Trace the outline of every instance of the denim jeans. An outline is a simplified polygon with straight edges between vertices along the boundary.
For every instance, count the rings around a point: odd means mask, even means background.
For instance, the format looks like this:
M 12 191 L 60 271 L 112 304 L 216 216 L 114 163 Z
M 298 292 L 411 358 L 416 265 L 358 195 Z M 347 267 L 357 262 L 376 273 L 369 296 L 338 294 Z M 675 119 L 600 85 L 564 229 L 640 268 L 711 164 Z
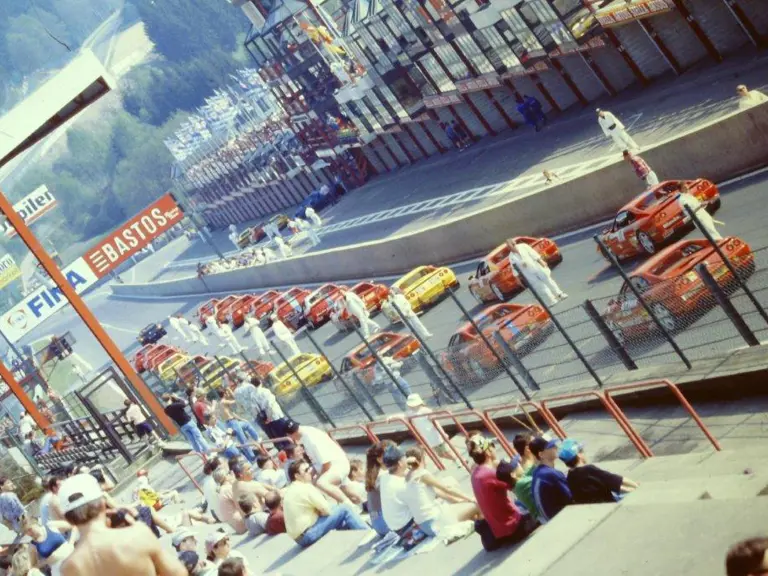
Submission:
M 193 420 L 180 427 L 180 431 L 191 445 L 195 452 L 204 453 L 209 451 L 210 449 L 197 426 L 196 421 Z
M 256 441 L 260 440 L 259 434 L 253 424 L 247 421 L 243 421 L 235 419 L 231 419 L 226 422 L 227 426 L 234 431 L 236 437 L 240 445 L 245 445 L 248 440 L 247 435 Z M 251 463 L 255 461 L 255 456 L 253 450 L 248 446 L 243 446 L 242 450 L 246 457 Z
M 395 402 L 401 410 L 405 410 L 407 406 L 406 403 L 407 396 L 411 395 L 412 392 L 410 386 L 406 380 L 400 376 L 396 376 L 399 386 L 390 381 L 392 395 Z
M 296 542 L 303 547 L 307 547 L 315 543 L 332 530 L 366 530 L 370 528 L 354 510 L 350 505 L 344 504 L 339 504 L 334 507 L 328 516 L 321 516 L 314 525 L 307 529 L 304 533 Z

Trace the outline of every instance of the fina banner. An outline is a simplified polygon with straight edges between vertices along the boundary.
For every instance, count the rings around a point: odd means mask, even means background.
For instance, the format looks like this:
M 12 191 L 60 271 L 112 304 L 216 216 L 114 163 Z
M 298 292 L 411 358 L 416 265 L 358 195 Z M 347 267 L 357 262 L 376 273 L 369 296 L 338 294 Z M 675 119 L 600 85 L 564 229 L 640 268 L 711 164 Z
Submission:
M 50 286 L 46 284 L 33 292 L 0 317 L 0 327 L 10 341 L 15 343 L 25 335 L 59 310 L 69 303 L 59 288 L 54 285 Z M 82 256 L 61 271 L 65 277 L 78 294 L 97 282 L 98 278 L 85 261 Z
M 7 254 L 0 259 L 0 289 L 5 287 L 15 280 L 21 277 L 22 273 L 11 254 Z
M 31 225 L 34 222 L 57 205 L 57 201 L 45 185 L 42 185 L 36 189 L 14 205 L 13 208 L 24 221 L 27 226 Z M 9 238 L 15 236 L 17 232 L 6 218 L 2 225 L 4 235 Z

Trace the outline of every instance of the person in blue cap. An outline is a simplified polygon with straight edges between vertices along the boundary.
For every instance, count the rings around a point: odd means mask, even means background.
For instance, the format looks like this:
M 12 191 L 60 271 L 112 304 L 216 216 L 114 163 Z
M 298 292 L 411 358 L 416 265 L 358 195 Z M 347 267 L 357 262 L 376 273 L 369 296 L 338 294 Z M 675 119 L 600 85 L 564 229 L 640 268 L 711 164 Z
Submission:
M 581 504 L 609 503 L 619 501 L 623 494 L 633 491 L 638 487 L 637 483 L 629 479 L 607 471 L 588 463 L 583 450 L 583 444 L 573 439 L 566 439 L 561 444 L 557 455 L 569 469 L 567 477 L 568 485 L 571 491 L 574 503 Z
M 529 447 L 538 464 L 533 474 L 532 492 L 539 515 L 539 521 L 543 524 L 555 517 L 562 509 L 573 501 L 571 492 L 565 475 L 554 468 L 558 453 L 558 440 L 549 440 L 543 437 L 535 437 Z

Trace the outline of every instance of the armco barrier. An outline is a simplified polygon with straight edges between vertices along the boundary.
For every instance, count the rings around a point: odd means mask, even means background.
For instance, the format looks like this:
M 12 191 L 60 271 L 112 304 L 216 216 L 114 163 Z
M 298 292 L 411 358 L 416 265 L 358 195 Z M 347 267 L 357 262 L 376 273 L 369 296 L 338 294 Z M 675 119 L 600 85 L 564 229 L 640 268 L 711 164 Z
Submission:
M 616 162 L 583 177 L 561 183 L 532 194 L 507 201 L 425 229 L 380 240 L 316 252 L 263 266 L 206 276 L 204 284 L 197 276 L 147 284 L 112 284 L 113 293 L 126 296 L 171 296 L 221 291 L 225 292 L 312 282 L 338 281 L 398 274 L 427 263 L 437 264 L 454 262 L 484 254 L 513 234 L 541 236 L 576 228 L 608 217 L 640 191 L 639 181 L 617 151 Z M 667 178 L 688 178 L 703 177 L 719 182 L 768 165 L 768 103 L 743 112 L 733 114 L 676 138 L 645 149 L 641 155 L 660 176 Z

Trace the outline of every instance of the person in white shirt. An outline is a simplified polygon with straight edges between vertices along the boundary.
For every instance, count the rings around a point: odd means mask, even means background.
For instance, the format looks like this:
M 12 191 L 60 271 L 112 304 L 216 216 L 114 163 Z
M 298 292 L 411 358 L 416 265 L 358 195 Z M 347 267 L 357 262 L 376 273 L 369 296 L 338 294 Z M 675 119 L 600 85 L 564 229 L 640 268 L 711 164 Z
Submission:
M 321 240 L 314 227 L 306 220 L 301 218 L 297 218 L 295 222 L 298 230 L 305 232 L 312 246 L 316 246 L 320 244 Z
M 276 313 L 271 316 L 272 324 L 272 328 L 275 338 L 279 341 L 282 346 L 281 350 L 282 350 L 288 359 L 300 354 L 301 352 L 294 339 L 293 334 L 289 328 L 280 320 Z
M 170 315 L 168 318 L 169 322 L 169 326 L 177 335 L 172 338 L 177 339 L 180 337 L 186 342 L 189 343 L 192 341 L 189 337 L 176 316 Z
M 229 228 L 230 232 L 228 237 L 234 246 L 235 250 L 239 251 L 240 247 L 238 244 L 239 235 L 236 228 L 235 224 L 230 224 Z
M 258 470 L 255 477 L 255 480 L 269 486 L 279 489 L 284 488 L 287 484 L 287 475 L 285 471 L 276 469 L 275 465 L 271 458 L 264 455 L 259 455 L 256 459 Z
M 427 339 L 432 338 L 433 334 L 426 328 L 419 317 L 413 309 L 411 304 L 407 299 L 400 288 L 392 286 L 387 300 L 394 307 L 404 316 L 417 334 L 423 339 Z
M 378 332 L 381 328 L 377 323 L 370 318 L 367 308 L 363 300 L 354 291 L 347 290 L 344 294 L 346 308 L 350 316 L 354 316 L 358 320 L 363 335 L 366 339 L 370 336 L 371 331 Z
M 291 249 L 280 236 L 276 236 L 274 240 L 275 245 L 278 253 L 281 259 L 289 258 L 293 254 Z
M 230 542 L 230 535 L 222 529 L 214 532 L 207 536 L 205 544 L 207 555 L 207 559 L 213 564 L 215 571 L 208 573 L 212 576 L 218 573 L 218 567 L 226 560 L 236 558 L 243 562 L 247 574 L 250 570 L 248 562 L 242 553 L 232 549 Z
M 28 434 L 32 432 L 36 426 L 36 424 L 34 420 L 27 412 L 23 411 L 20 418 L 18 425 L 19 431 L 19 436 L 22 441 L 26 438 Z
M 419 433 L 434 452 L 441 458 L 452 462 L 461 466 L 455 455 L 448 447 L 445 440 L 438 431 L 438 426 L 442 430 L 439 423 L 435 422 L 429 420 L 429 416 L 433 413 L 432 409 L 426 406 L 422 398 L 419 394 L 415 393 L 409 395 L 406 402 L 407 408 L 405 414 Z
M 220 346 L 228 345 L 232 351 L 233 354 L 238 354 L 246 349 L 245 347 L 241 346 L 235 337 L 230 326 L 226 323 L 218 323 L 216 319 L 212 316 L 212 325 L 217 333 L 221 341 Z
M 768 102 L 768 97 L 758 90 L 749 90 L 746 85 L 737 85 L 738 105 L 739 110 L 742 111 L 763 103 Z
M 311 223 L 314 227 L 319 228 L 322 226 L 322 220 L 315 210 L 310 206 L 305 209 L 305 216 Z
M 360 504 L 359 498 L 346 486 L 350 470 L 349 460 L 343 450 L 325 431 L 309 426 L 301 426 L 293 421 L 289 421 L 285 430 L 287 435 L 296 444 L 303 444 L 306 454 L 318 474 L 314 484 L 321 490 L 339 503 L 351 503 Z
M 703 229 L 711 236 L 713 240 L 721 240 L 722 236 L 716 228 L 714 220 L 701 203 L 690 190 L 687 184 L 682 183 L 678 203 L 685 216 L 689 216 L 685 208 L 687 205 L 695 214 L 696 218 Z
M 636 151 L 640 149 L 638 145 L 628 133 L 623 123 L 612 113 L 599 108 L 596 110 L 598 117 L 598 122 L 605 136 L 611 138 L 620 151 L 628 150 L 632 150 Z
M 201 331 L 197 324 L 191 322 L 180 314 L 177 314 L 176 317 L 180 327 L 189 334 L 191 341 L 203 344 L 204 346 L 208 346 L 208 341 Z
M 379 475 L 379 489 L 381 501 L 382 516 L 388 527 L 395 532 L 400 532 L 413 521 L 413 515 L 407 503 L 407 492 L 406 475 L 408 471 L 405 454 L 395 444 L 386 448 L 382 459 L 384 466 L 388 469 L 388 474 Z
M 150 443 L 160 442 L 160 438 L 153 429 L 151 424 L 148 420 L 146 415 L 138 404 L 129 399 L 125 399 L 124 406 L 126 407 L 125 414 L 126 419 L 133 425 L 136 433 L 139 438 L 147 436 Z
M 549 306 L 555 305 L 560 300 L 567 298 L 567 294 L 563 292 L 551 276 L 551 272 L 547 264 L 538 252 L 526 243 L 517 243 L 512 237 L 506 242 L 510 249 L 509 262 L 514 274 L 514 264 L 519 268 L 528 284 L 541 296 L 549 300 Z
M 354 493 L 359 498 L 361 502 L 366 503 L 368 497 L 365 485 L 365 463 L 360 459 L 350 459 L 350 471 L 347 485 L 350 491 Z
M 261 327 L 260 320 L 252 316 L 246 316 L 244 323 L 246 330 L 246 334 L 250 333 L 252 339 L 256 347 L 258 354 L 263 357 L 269 354 L 274 354 L 275 352 L 270 346 L 270 344 Z

